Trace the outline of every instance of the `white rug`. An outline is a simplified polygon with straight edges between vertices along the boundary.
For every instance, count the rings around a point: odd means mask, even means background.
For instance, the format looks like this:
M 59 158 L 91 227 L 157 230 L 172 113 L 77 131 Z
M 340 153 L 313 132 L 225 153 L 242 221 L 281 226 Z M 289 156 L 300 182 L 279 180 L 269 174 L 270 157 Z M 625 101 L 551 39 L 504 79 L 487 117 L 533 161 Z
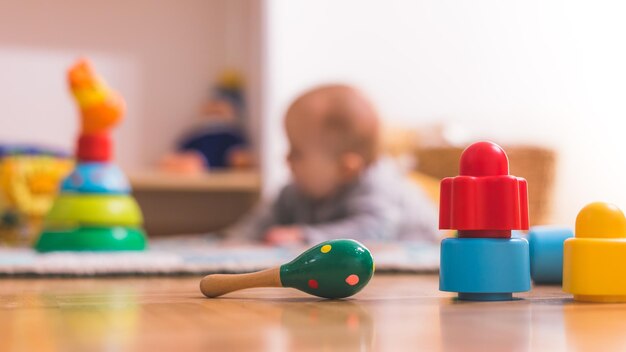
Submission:
M 170 275 L 249 272 L 283 264 L 293 259 L 307 248 L 279 248 L 256 245 L 235 245 L 221 243 L 210 236 L 199 235 L 162 239 L 154 239 L 150 241 L 149 250 L 142 252 L 60 252 L 40 254 L 30 249 L 0 248 L 0 276 L 88 276 L 111 275 Z M 437 272 L 439 265 L 439 246 L 431 244 L 407 243 L 403 244 L 367 244 L 375 260 L 377 272 L 405 272 L 424 273 Z

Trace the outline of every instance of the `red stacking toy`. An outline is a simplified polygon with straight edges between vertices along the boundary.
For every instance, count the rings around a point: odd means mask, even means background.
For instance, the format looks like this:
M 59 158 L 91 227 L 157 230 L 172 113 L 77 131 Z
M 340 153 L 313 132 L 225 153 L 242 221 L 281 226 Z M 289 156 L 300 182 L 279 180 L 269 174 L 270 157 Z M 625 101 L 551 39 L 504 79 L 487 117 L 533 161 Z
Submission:
M 110 135 L 107 131 L 106 133 L 90 134 L 81 134 L 77 140 L 76 153 L 76 157 L 79 162 L 107 162 L 113 160 L 113 143 Z
M 478 300 L 496 300 L 511 299 L 511 293 L 530 290 L 529 253 L 526 239 L 511 238 L 511 230 L 528 229 L 528 211 L 527 184 L 525 179 L 510 175 L 508 159 L 503 149 L 492 142 L 477 142 L 468 147 L 462 154 L 460 162 L 460 176 L 442 179 L 440 194 L 440 229 L 458 229 L 458 238 L 453 238 L 442 241 L 441 254 L 440 289 L 444 291 L 459 292 L 459 299 Z
M 525 179 L 509 175 L 509 165 L 507 156 L 502 148 L 492 142 L 478 142 L 473 144 L 463 152 L 460 162 L 460 175 L 443 179 L 441 183 L 440 200 L 440 229 L 459 229 L 459 237 L 504 238 L 510 238 L 511 230 L 518 229 L 528 229 L 528 214 L 527 183 Z

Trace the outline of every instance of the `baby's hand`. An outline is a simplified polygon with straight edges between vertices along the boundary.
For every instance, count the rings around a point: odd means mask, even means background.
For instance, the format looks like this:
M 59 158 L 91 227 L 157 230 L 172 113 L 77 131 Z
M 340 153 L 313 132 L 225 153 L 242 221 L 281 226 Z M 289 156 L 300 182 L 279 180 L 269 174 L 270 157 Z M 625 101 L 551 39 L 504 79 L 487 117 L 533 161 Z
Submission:
M 279 226 L 273 227 L 265 234 L 265 242 L 272 245 L 288 246 L 293 245 L 302 244 L 304 241 L 304 237 L 301 228 L 294 226 Z

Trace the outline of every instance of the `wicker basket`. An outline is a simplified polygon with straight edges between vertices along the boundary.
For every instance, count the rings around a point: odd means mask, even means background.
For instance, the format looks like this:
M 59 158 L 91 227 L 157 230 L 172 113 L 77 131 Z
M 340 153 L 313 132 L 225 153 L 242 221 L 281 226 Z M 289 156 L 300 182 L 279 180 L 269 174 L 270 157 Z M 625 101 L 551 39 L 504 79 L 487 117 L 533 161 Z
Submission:
M 531 225 L 538 225 L 548 223 L 550 219 L 552 208 L 554 182 L 556 166 L 556 153 L 552 150 L 545 148 L 530 146 L 512 146 L 504 148 L 507 152 L 509 158 L 511 175 L 523 177 L 528 181 L 529 197 L 529 219 Z M 458 175 L 459 170 L 459 158 L 464 148 L 450 147 L 438 147 L 434 148 L 422 148 L 417 151 L 417 171 L 437 178 L 441 178 Z

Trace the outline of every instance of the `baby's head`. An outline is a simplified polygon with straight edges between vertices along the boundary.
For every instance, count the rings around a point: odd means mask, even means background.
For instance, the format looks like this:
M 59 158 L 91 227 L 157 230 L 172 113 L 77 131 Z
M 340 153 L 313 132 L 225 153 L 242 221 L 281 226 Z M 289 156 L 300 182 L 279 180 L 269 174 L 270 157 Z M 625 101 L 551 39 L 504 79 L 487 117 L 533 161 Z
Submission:
M 312 198 L 319 199 L 330 197 L 344 186 L 354 181 L 377 158 L 379 130 L 379 122 L 377 113 L 372 103 L 359 91 L 351 87 L 343 85 L 327 85 L 310 90 L 296 99 L 288 109 L 285 120 L 285 126 L 290 146 L 288 161 L 296 184 L 301 191 Z

